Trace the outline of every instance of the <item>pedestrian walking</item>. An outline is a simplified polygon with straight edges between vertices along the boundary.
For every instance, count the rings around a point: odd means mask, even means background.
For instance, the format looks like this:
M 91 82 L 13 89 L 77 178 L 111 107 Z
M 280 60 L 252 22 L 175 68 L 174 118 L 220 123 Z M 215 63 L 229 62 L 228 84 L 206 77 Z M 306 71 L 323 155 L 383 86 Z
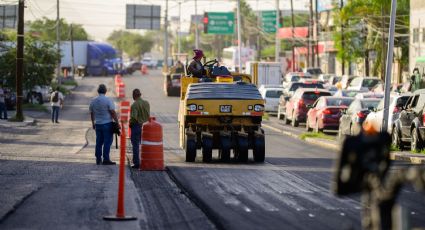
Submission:
M 5 91 L 1 83 L 0 85 L 0 119 L 8 119 L 7 110 L 5 99 L 6 95 L 5 96 Z
M 132 168 L 139 168 L 140 162 L 140 145 L 142 133 L 142 126 L 144 122 L 148 121 L 150 114 L 150 107 L 149 103 L 141 98 L 142 95 L 139 89 L 134 89 L 132 94 L 134 102 L 131 106 L 130 111 L 130 121 L 131 135 L 131 139 L 133 154 L 133 163 Z
M 95 150 L 96 164 L 98 165 L 102 163 L 104 165 L 113 165 L 117 163 L 110 161 L 110 148 L 112 144 L 113 140 L 113 121 L 118 122 L 117 116 L 115 110 L 115 106 L 113 102 L 110 98 L 106 97 L 107 88 L 104 84 L 100 84 L 97 91 L 99 95 L 93 99 L 90 104 L 89 109 L 91 117 L 92 125 L 96 132 L 96 145 Z M 103 161 L 101 160 L 103 155 Z
M 54 91 L 52 93 L 50 98 L 52 110 L 51 119 L 52 123 L 59 123 L 58 119 L 59 117 L 59 109 L 63 107 L 63 103 L 64 99 L 63 94 L 59 91 L 57 87 L 56 87 Z

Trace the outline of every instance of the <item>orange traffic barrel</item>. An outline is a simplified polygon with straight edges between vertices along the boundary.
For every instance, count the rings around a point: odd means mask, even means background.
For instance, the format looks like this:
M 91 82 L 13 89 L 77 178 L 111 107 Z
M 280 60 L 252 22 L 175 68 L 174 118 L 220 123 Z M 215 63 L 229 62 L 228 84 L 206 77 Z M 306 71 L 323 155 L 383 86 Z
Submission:
M 114 81 L 116 86 L 117 84 L 118 86 L 119 82 L 123 81 L 122 80 L 122 76 L 120 74 L 116 74 L 118 75 L 115 75 Z
M 130 102 L 128 101 L 121 101 L 120 104 L 120 121 L 124 122 L 124 123 L 129 121 L 130 106 Z
M 125 86 L 124 82 L 119 82 L 118 87 L 117 87 L 118 89 L 118 93 L 117 91 L 118 97 L 119 98 L 125 98 Z
M 142 132 L 141 159 L 140 170 L 164 170 L 164 163 L 163 144 L 162 125 L 155 121 L 155 117 L 150 117 L 148 122 L 143 123 Z

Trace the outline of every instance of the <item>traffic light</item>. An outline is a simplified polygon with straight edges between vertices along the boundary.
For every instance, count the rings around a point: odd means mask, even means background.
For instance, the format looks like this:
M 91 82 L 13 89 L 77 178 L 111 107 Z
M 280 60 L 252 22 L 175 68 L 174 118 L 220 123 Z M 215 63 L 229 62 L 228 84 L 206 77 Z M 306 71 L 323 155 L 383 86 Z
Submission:
M 204 33 L 207 34 L 208 32 L 208 14 L 206 11 L 204 14 L 203 21 L 204 29 Z

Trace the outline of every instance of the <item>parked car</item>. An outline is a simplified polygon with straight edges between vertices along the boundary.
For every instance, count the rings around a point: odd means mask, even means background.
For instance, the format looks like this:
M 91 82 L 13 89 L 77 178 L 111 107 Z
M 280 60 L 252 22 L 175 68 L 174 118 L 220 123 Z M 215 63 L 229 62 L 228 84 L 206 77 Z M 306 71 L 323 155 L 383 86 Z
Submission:
M 164 84 L 164 90 L 166 95 L 169 96 L 180 96 L 181 86 L 181 78 L 182 74 L 180 73 L 175 73 L 173 74 L 166 74 Z
M 268 112 L 272 114 L 276 114 L 278 111 L 278 109 L 279 99 L 283 92 L 283 89 L 281 88 L 263 88 L 260 92 L 261 95 L 265 101 L 265 112 Z
M 339 139 L 347 135 L 357 135 L 361 131 L 361 127 L 368 114 L 376 108 L 380 101 L 380 99 L 372 98 L 374 99 L 355 99 L 350 105 L 347 110 L 343 110 L 342 113 L 343 113 L 340 119 L 340 123 L 338 133 Z
M 342 79 L 338 82 L 340 84 L 342 89 L 346 89 L 354 78 L 358 77 L 356 76 L 344 75 L 340 78 Z
M 398 119 L 403 107 L 405 106 L 407 101 L 411 94 L 409 92 L 408 94 L 398 95 L 390 95 L 388 126 L 387 125 L 387 130 L 393 137 L 392 131 L 394 124 L 394 122 Z M 382 129 L 382 125 L 384 109 L 384 99 L 381 99 L 381 100 L 377 107 L 375 111 L 370 112 L 366 118 L 366 121 L 373 125 L 376 130 L 380 130 Z M 399 143 L 394 142 L 395 146 L 401 147 L 399 145 L 400 143 Z
M 308 107 L 306 106 L 313 104 L 319 97 L 324 96 L 331 96 L 331 94 L 327 89 L 323 89 L 299 88 L 294 94 L 286 104 L 286 110 L 284 118 L 284 123 L 287 124 L 291 123 L 292 126 L 297 127 L 300 122 L 305 122 L 307 117 Z
M 417 151 L 421 150 L 424 146 L 425 134 L 424 118 L 425 94 L 425 89 L 419 89 L 414 92 L 409 98 L 399 115 L 399 119 L 394 122 L 392 139 L 393 145 L 403 148 L 405 144 L 406 145 L 410 143 L 411 151 Z
M 367 98 L 384 98 L 384 94 L 383 93 L 367 92 L 360 92 L 355 95 L 355 98 L 360 98 L 358 99 Z
M 331 76 L 328 81 L 329 86 L 330 85 L 334 85 L 339 82 L 341 81 L 342 77 L 340 76 Z
M 306 83 L 298 82 L 294 82 L 290 84 L 289 84 L 287 88 L 284 88 L 283 92 L 279 99 L 278 111 L 277 115 L 278 119 L 282 119 L 284 116 L 286 112 L 286 104 L 289 100 L 295 91 L 299 88 L 311 88 L 324 89 L 323 84 L 315 83 Z
M 31 91 L 25 90 L 23 90 L 23 94 L 26 99 L 27 102 L 33 103 L 42 104 L 49 101 L 52 90 L 51 86 L 44 85 L 42 86 L 36 85 Z
M 293 82 L 299 82 L 301 78 L 302 79 L 310 79 L 313 77 L 310 74 L 301 72 L 288 72 L 283 79 L 282 85 L 284 88 L 288 87 L 289 84 Z
M 335 75 L 333 74 L 320 74 L 318 78 L 318 80 L 322 81 L 326 84 L 329 84 L 329 80 Z
M 334 94 L 335 97 L 353 97 L 353 98 L 359 93 L 367 92 L 368 91 L 360 90 L 351 90 L 343 89 L 341 90 L 337 90 Z
M 326 130 L 338 130 L 339 126 L 339 120 L 341 116 L 341 110 L 346 109 L 351 103 L 355 99 L 348 97 L 339 97 L 327 96 L 323 96 L 318 99 L 311 105 L 306 107 L 310 108 L 307 114 L 306 127 L 307 132 L 312 130 L 313 128 L 315 132 Z
M 129 63 L 128 64 L 126 67 L 126 72 L 130 74 L 131 74 L 136 71 L 141 70 L 142 63 L 138 61 L 133 61 Z
M 347 89 L 356 90 L 373 90 L 371 89 L 377 85 L 377 84 L 382 83 L 382 80 L 376 77 L 356 77 L 349 83 Z
M 158 64 L 158 60 L 153 59 L 149 57 L 146 57 L 142 59 L 141 64 L 144 65 L 148 66 L 150 68 L 156 68 Z

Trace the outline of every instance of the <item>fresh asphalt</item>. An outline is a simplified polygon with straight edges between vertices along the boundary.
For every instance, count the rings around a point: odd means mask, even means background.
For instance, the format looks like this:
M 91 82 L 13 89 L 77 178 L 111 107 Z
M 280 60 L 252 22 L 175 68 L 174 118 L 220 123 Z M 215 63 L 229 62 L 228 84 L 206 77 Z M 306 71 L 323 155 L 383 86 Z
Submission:
M 201 163 L 200 150 L 195 163 L 184 163 L 184 153 L 178 146 L 178 135 L 177 117 L 179 101 L 179 97 L 166 97 L 163 90 L 163 78 L 158 70 L 151 70 L 149 74 L 142 76 L 138 74 L 124 78 L 126 85 L 140 88 L 144 98 L 150 102 L 152 115 L 164 125 L 164 139 L 165 157 L 169 175 L 188 197 L 192 201 L 203 211 L 218 228 L 223 229 L 361 229 L 360 214 L 361 205 L 358 196 L 343 198 L 334 197 L 331 190 L 334 160 L 338 154 L 334 151 L 313 145 L 266 128 L 266 162 L 262 164 L 256 164 L 251 161 L 246 164 L 224 163 L 215 162 L 208 164 Z M 425 203 L 422 194 L 414 192 L 412 188 L 408 188 L 403 191 L 399 201 L 406 210 L 412 227 L 425 226 L 425 221 L 420 217 L 425 207 Z M 393 170 L 397 174 L 399 168 L 410 166 L 403 163 L 397 163 Z M 271 123 L 279 128 L 283 128 L 276 122 Z M 126 89 L 129 96 L 132 88 Z

